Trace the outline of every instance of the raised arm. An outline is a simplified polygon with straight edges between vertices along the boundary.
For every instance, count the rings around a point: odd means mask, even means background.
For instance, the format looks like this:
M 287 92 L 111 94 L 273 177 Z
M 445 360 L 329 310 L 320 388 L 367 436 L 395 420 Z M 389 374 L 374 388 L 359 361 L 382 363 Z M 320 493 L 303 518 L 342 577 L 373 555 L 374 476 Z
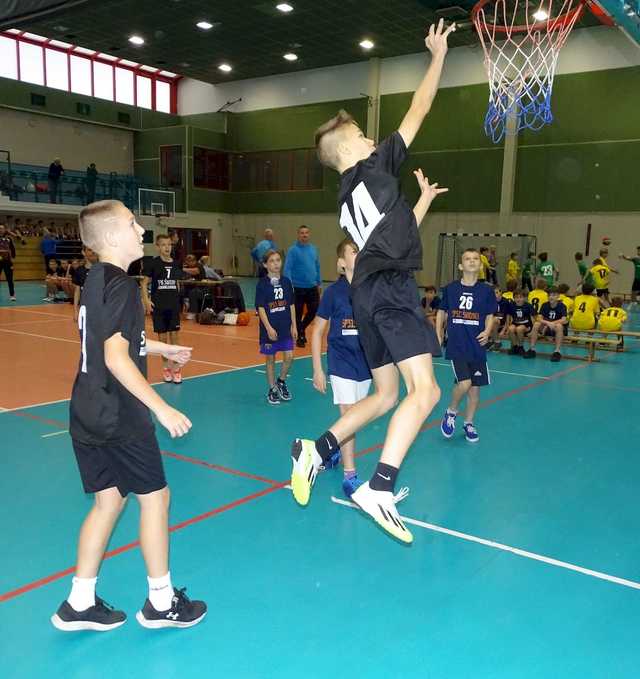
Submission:
M 455 24 L 451 24 L 448 28 L 444 29 L 444 20 L 440 19 L 437 26 L 431 25 L 424 43 L 432 56 L 431 63 L 422 81 L 413 96 L 410 107 L 399 127 L 399 131 L 407 147 L 412 143 L 430 109 L 437 92 L 439 84 L 445 57 L 448 49 L 447 39 L 450 33 L 456 29 Z
M 413 172 L 417 180 L 420 188 L 421 194 L 413 210 L 416 220 L 417 226 L 419 226 L 424 218 L 432 202 L 439 194 L 447 192 L 449 188 L 438 188 L 438 183 L 429 184 L 428 177 L 424 177 L 422 170 L 418 169 Z

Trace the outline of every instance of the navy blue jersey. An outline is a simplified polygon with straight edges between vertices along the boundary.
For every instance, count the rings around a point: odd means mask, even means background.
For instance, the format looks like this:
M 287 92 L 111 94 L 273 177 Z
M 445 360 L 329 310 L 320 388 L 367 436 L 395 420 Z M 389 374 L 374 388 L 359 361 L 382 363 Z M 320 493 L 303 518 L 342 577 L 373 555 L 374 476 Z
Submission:
M 502 324 L 506 319 L 506 317 L 512 314 L 511 310 L 512 306 L 511 301 L 507 299 L 501 298 L 497 303 L 497 308 L 496 315 L 500 320 Z
M 463 285 L 461 281 L 454 281 L 443 288 L 441 296 L 440 310 L 446 311 L 448 315 L 447 322 L 447 337 L 446 358 L 450 360 L 463 359 L 470 361 L 483 361 L 486 357 L 486 350 L 477 340 L 478 334 L 485 330 L 486 317 L 497 312 L 497 304 L 494 291 L 490 286 L 482 282 L 478 282 L 472 286 Z
M 292 283 L 288 278 L 272 279 L 267 275 L 259 280 L 256 288 L 255 303 L 256 309 L 262 307 L 265 311 L 270 324 L 276 331 L 278 335 L 278 340 L 291 339 L 291 307 L 294 303 L 294 293 Z M 267 343 L 271 342 L 264 325 L 260 321 L 260 343 Z
M 562 302 L 558 302 L 555 307 L 551 306 L 550 302 L 545 302 L 539 311 L 539 313 L 545 321 L 556 321 L 561 319 L 567 316 L 567 311 L 565 306 Z
M 341 277 L 338 281 L 331 285 L 324 291 L 317 315 L 330 322 L 328 337 L 328 373 L 341 378 L 359 381 L 371 379 L 371 375 L 359 340 L 358 331 L 354 320 L 349 283 L 345 277 Z
M 532 321 L 535 311 L 530 303 L 524 302 L 522 306 L 517 306 L 514 301 L 511 305 L 511 313 L 513 325 L 532 325 Z
M 421 304 L 424 309 L 428 311 L 437 311 L 440 307 L 440 298 L 436 295 L 431 301 L 427 307 L 427 300 L 424 296 L 421 301 Z

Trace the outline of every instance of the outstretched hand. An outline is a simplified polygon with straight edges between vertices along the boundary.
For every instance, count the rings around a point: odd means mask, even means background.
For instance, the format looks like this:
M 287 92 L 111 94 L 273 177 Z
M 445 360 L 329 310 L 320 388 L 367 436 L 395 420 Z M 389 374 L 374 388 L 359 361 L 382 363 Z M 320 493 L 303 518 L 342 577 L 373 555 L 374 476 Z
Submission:
M 445 29 L 444 24 L 444 19 L 441 18 L 437 25 L 433 24 L 430 26 L 428 34 L 424 41 L 427 48 L 432 54 L 434 56 L 443 56 L 447 53 L 448 47 L 447 41 L 449 34 L 456 30 L 456 25 L 454 22 Z
M 192 348 L 178 345 L 166 345 L 166 349 L 161 353 L 164 357 L 181 365 L 185 365 L 191 358 Z
M 449 188 L 438 188 L 438 183 L 430 184 L 428 177 L 424 176 L 422 171 L 420 168 L 414 171 L 422 196 L 428 197 L 431 201 L 436 197 L 442 193 L 448 192 Z

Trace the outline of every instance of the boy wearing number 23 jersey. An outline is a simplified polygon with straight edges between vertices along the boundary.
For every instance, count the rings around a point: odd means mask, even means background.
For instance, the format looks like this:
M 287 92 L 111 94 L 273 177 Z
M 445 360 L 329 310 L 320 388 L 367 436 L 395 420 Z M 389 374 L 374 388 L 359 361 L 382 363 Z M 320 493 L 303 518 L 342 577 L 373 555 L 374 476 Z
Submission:
M 447 438 L 451 438 L 455 431 L 455 422 L 461 400 L 466 396 L 467 400 L 464 425 L 465 439 L 471 443 L 479 441 L 479 436 L 472 422 L 479 402 L 479 388 L 490 383 L 485 347 L 489 341 L 497 308 L 496 296 L 491 286 L 478 282 L 478 274 L 482 265 L 479 251 L 467 248 L 462 254 L 459 268 L 462 272 L 462 279 L 451 283 L 443 288 L 441 304 L 437 314 L 436 327 L 439 340 L 443 342 L 445 322 L 447 330 L 446 358 L 451 361 L 455 384 L 451 402 L 445 413 L 441 425 L 442 434 Z
M 168 516 L 169 494 L 150 410 L 173 437 L 185 435 L 192 426 L 188 418 L 165 403 L 146 381 L 146 353 L 159 354 L 182 365 L 190 359 L 191 349 L 146 339 L 143 309 L 137 282 L 125 274 L 129 264 L 143 255 L 142 230 L 131 212 L 119 201 L 100 201 L 85 207 L 79 215 L 82 242 L 98 254 L 100 259 L 90 270 L 81 294 L 78 320 L 81 337 L 81 354 L 70 405 L 70 433 L 84 491 L 95 496 L 95 504 L 86 519 L 80 533 L 76 571 L 70 594 L 51 619 L 55 627 L 64 631 L 92 630 L 107 631 L 126 623 L 126 614 L 107 606 L 95 593 L 99 565 L 127 495 L 135 493 L 140 505 L 140 542 L 146 565 L 149 596 L 135 618 L 146 628 L 189 627 L 201 621 L 207 611 L 204 602 L 188 600 L 184 590 L 173 589 L 168 568 Z

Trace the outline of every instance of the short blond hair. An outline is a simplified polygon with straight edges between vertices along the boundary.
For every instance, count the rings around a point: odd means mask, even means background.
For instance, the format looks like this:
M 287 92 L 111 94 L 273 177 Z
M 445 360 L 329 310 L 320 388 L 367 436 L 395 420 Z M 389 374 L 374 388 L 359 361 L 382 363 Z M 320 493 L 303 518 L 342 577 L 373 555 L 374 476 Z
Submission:
M 105 244 L 104 235 L 107 230 L 106 223 L 114 218 L 117 212 L 126 209 L 122 202 L 115 200 L 102 200 L 90 204 L 81 210 L 78 220 L 81 240 L 85 246 L 90 248 L 99 255 Z
M 339 131 L 345 126 L 354 123 L 353 117 L 342 108 L 334 117 L 319 127 L 315 133 L 315 143 L 317 154 L 321 164 L 336 170 L 338 169 L 338 161 L 337 146 L 339 139 Z

